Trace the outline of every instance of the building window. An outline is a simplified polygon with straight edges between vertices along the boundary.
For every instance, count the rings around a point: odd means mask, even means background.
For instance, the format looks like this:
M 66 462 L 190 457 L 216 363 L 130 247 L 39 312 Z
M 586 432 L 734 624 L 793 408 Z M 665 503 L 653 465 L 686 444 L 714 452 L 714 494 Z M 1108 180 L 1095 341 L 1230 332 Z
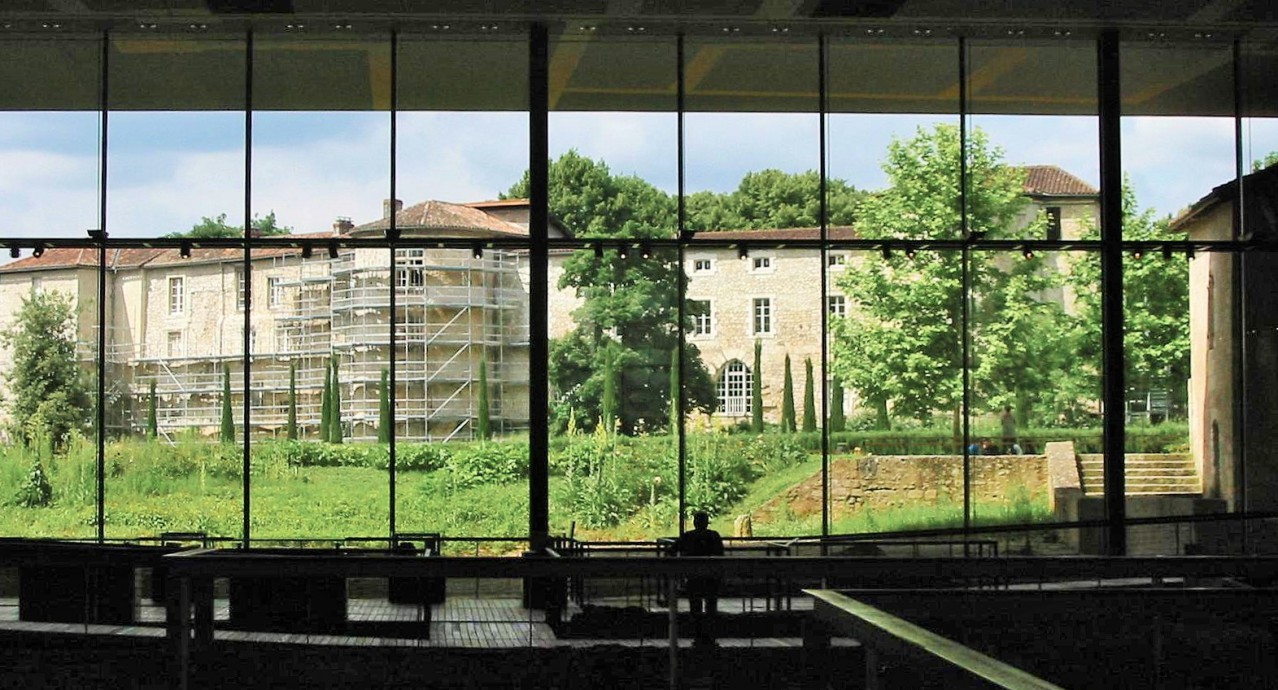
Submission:
M 708 300 L 688 300 L 688 311 L 692 315 L 694 327 L 693 336 L 709 336 L 713 335 L 712 321 L 712 303 Z
M 701 258 L 693 260 L 693 273 L 708 273 L 713 271 L 713 263 L 712 259 L 706 258 Z
M 841 295 L 831 295 L 827 297 L 827 309 L 828 313 L 831 318 L 843 318 L 846 314 L 846 303 L 845 296 Z
M 246 300 L 246 288 L 245 273 L 242 267 L 235 268 L 236 286 L 236 309 L 241 311 L 245 308 Z
M 169 277 L 168 282 L 169 314 L 176 315 L 184 313 L 185 302 L 184 277 Z
M 174 330 L 167 332 L 166 352 L 168 357 L 175 358 L 183 356 L 183 335 L 181 331 Z
M 718 383 L 719 408 L 727 415 L 747 415 L 752 413 L 752 402 L 751 397 L 752 377 L 751 372 L 745 364 L 738 360 L 733 360 L 725 366 Z
M 249 350 L 250 354 L 255 353 L 257 349 L 257 332 L 255 327 L 250 328 L 249 335 Z
M 287 331 L 281 329 L 275 331 L 275 348 L 277 353 L 282 353 L 289 352 L 289 340 Z
M 424 274 L 423 267 L 425 263 L 424 249 L 405 249 L 400 252 L 399 261 L 400 266 L 396 272 L 396 283 L 398 287 L 421 287 L 424 283 Z
M 1047 223 L 1046 231 L 1048 240 L 1060 240 L 1062 236 L 1061 221 L 1061 207 L 1057 206 L 1046 207 L 1045 212 Z
M 772 271 L 772 257 L 768 256 L 756 256 L 752 258 L 752 270 L 758 272 Z
M 267 282 L 269 301 L 269 306 L 273 308 L 282 306 L 284 299 L 284 290 L 281 279 L 277 277 L 268 277 Z
M 830 268 L 841 268 L 845 266 L 847 261 L 847 254 L 840 252 L 831 252 L 827 254 L 827 266 Z
M 754 298 L 753 302 L 752 335 L 772 334 L 773 330 L 771 302 L 771 298 Z

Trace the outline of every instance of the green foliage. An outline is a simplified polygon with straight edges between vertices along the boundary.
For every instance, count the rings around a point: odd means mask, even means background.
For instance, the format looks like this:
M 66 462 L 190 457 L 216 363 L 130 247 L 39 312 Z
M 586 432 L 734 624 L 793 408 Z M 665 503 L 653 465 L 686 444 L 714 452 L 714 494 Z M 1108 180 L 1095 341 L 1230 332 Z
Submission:
M 11 366 L 6 374 L 9 410 L 12 420 L 13 436 L 31 444 L 37 436 L 47 434 L 55 448 L 63 448 L 73 433 L 89 428 L 92 404 L 82 370 L 76 360 L 76 321 L 74 301 L 71 297 L 56 291 L 38 291 L 24 297 L 10 327 L 0 333 L 0 341 L 10 350 Z
M 491 426 L 489 392 L 486 359 L 481 359 L 479 375 L 478 414 L 478 438 L 482 441 L 491 440 L 492 436 Z
M 489 484 L 501 484 L 523 480 L 528 477 L 529 463 L 529 448 L 527 442 L 512 441 L 499 443 L 482 443 L 471 445 L 461 445 L 447 453 L 446 464 L 450 479 L 455 487 L 472 487 Z
M 805 361 L 804 413 L 803 414 L 802 431 L 807 432 L 814 432 L 817 430 L 813 367 L 812 360 L 808 357 Z
M 678 345 L 678 330 L 692 331 L 692 314 L 686 314 L 682 324 L 678 318 L 678 272 L 682 270 L 675 252 L 661 251 L 646 260 L 637 255 L 626 257 L 612 249 L 597 257 L 592 250 L 580 250 L 567 258 L 557 288 L 573 291 L 582 303 L 573 313 L 574 330 L 550 343 L 550 376 L 559 418 L 571 413 L 578 428 L 591 428 L 606 417 L 616 418 L 618 427 L 625 433 L 662 428 L 669 424 L 668 353 Z M 676 226 L 676 201 L 639 177 L 614 175 L 607 166 L 571 150 L 549 164 L 551 212 L 577 237 L 639 240 L 672 237 Z M 712 412 L 717 401 L 714 386 L 695 346 L 687 347 L 683 365 L 688 408 Z M 626 396 L 612 408 L 612 415 L 604 415 L 605 361 L 610 357 L 616 385 Z M 504 197 L 522 197 L 528 194 L 527 173 Z
M 290 365 L 287 420 L 286 429 L 286 438 L 289 440 L 297 440 L 298 436 L 297 415 L 296 367 L 296 362 L 291 360 Z
M 832 370 L 878 415 L 878 427 L 889 427 L 888 413 L 928 423 L 935 412 L 949 412 L 956 426 L 962 397 L 963 341 L 963 259 L 958 252 L 926 251 L 913 256 L 872 254 L 844 271 L 836 283 L 844 293 L 858 296 L 858 305 L 844 317 L 832 319 Z M 961 240 L 967 230 L 994 239 L 1016 239 L 1043 235 L 1043 217 L 1025 226 L 1016 220 L 1026 204 L 1023 170 L 1008 166 L 980 128 L 970 131 L 965 154 L 960 152 L 958 127 L 940 124 L 929 130 L 920 128 L 911 140 L 893 140 L 883 166 L 890 187 L 867 198 L 858 208 L 858 230 L 866 239 Z M 1040 257 L 1024 261 L 998 261 L 993 252 L 971 252 L 966 256 L 973 287 L 969 334 L 973 347 L 974 388 L 978 404 L 1013 403 L 1026 411 L 1052 392 L 1051 381 L 1071 366 L 1068 340 L 1057 336 L 1068 328 L 1065 313 L 1057 302 L 1039 296 L 1062 281 L 1053 264 Z M 966 217 L 960 204 L 960 172 L 965 155 L 967 172 Z
M 843 385 L 841 380 L 837 375 L 832 377 L 830 391 L 830 410 L 828 420 L 828 428 L 832 433 L 845 431 L 846 427 L 846 420 L 844 410 L 844 394 Z
M 227 224 L 227 214 L 223 213 L 214 218 L 204 217 L 187 232 L 176 232 L 165 235 L 165 237 L 176 238 L 202 239 L 207 238 L 235 238 L 242 237 L 244 233 L 243 226 L 235 226 Z M 264 217 L 255 216 L 251 223 L 253 234 L 259 236 L 285 235 L 293 233 L 292 227 L 278 225 L 273 209 Z
M 147 424 L 147 437 L 153 440 L 158 437 L 158 417 L 156 387 L 156 383 L 153 379 L 149 385 L 148 411 Z
M 332 418 L 332 406 L 331 401 L 333 393 L 333 370 L 331 366 L 325 366 L 325 372 L 324 385 L 322 391 L 320 406 L 321 406 L 321 418 L 319 432 L 319 440 L 327 443 L 331 436 Z
M 334 354 L 331 359 L 332 383 L 329 400 L 331 407 L 329 417 L 329 435 L 327 439 L 332 444 L 342 444 L 344 431 L 341 415 L 339 360 Z
M 816 170 L 793 174 L 774 169 L 747 172 L 734 192 L 723 194 L 704 191 L 691 194 L 686 201 L 688 229 L 696 231 L 814 227 L 820 226 L 820 175 Z M 826 186 L 829 220 L 831 225 L 852 225 L 855 218 L 855 207 L 864 195 L 842 179 L 829 179 Z
M 1264 156 L 1263 159 L 1258 159 L 1253 161 L 1251 171 L 1256 172 L 1272 166 L 1278 163 L 1278 151 L 1271 151 Z
M 52 502 L 53 490 L 41 463 L 37 460 L 31 467 L 25 479 L 14 496 L 14 503 L 21 507 L 28 508 L 48 506 Z
M 796 429 L 794 394 L 790 356 L 786 353 L 784 361 L 784 377 L 781 416 L 781 432 L 786 433 L 793 433 Z
M 673 435 L 677 435 L 682 417 L 679 404 L 680 396 L 680 359 L 677 348 L 671 350 L 670 365 L 670 387 L 669 391 L 670 411 L 669 432 Z
M 379 409 L 378 442 L 386 444 L 390 443 L 392 425 L 390 399 L 389 368 L 382 368 L 379 392 Z M 486 378 L 481 361 L 481 427 L 486 420 L 482 409 L 487 403 L 485 390 Z
M 223 364 L 223 389 L 221 399 L 221 418 L 219 439 L 224 443 L 235 443 L 235 431 L 232 410 L 230 371 L 229 365 Z
M 761 358 L 762 346 L 761 340 L 755 339 L 754 348 L 753 367 L 751 371 L 751 430 L 755 433 L 762 433 L 764 429 L 763 412 Z

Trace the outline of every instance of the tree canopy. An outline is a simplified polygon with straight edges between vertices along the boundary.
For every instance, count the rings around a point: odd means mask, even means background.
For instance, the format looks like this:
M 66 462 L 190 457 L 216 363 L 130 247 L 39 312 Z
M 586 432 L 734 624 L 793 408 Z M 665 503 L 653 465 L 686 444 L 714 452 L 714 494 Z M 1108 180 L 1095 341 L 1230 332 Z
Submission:
M 200 239 L 217 238 L 235 238 L 242 237 L 244 233 L 243 226 L 230 225 L 226 222 L 227 214 L 223 213 L 213 218 L 205 216 L 189 230 L 184 232 L 174 232 L 164 236 L 170 238 Z M 278 225 L 275 212 L 271 211 L 265 216 L 255 216 L 250 224 L 254 232 L 261 236 L 285 235 L 293 233 L 293 227 Z
M 58 291 L 34 291 L 24 298 L 13 323 L 0 337 L 11 353 L 12 365 L 6 375 L 9 391 L 7 403 L 13 420 L 13 435 L 30 443 L 45 436 L 56 446 L 63 446 L 72 432 L 86 429 L 89 425 L 91 402 L 84 372 L 76 360 L 76 322 L 73 298 Z
M 816 170 L 793 174 L 774 169 L 746 173 L 735 191 L 724 194 L 703 191 L 689 195 L 686 202 L 688 229 L 698 231 L 816 227 L 820 225 L 820 175 Z M 827 186 L 829 224 L 834 225 L 851 225 L 855 217 L 855 207 L 866 196 L 841 179 L 830 179 Z

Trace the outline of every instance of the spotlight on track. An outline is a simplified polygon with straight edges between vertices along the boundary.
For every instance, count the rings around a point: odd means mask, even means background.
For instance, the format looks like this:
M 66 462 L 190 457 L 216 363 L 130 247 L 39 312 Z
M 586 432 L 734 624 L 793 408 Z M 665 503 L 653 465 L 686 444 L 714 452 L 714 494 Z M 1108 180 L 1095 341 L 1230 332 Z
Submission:
M 33 255 L 35 258 L 39 258 L 43 256 L 45 252 L 45 247 L 41 244 L 36 244 L 33 250 Z
M 652 257 L 652 250 L 651 246 L 647 243 L 641 243 L 640 248 L 640 256 L 644 259 L 648 259 Z
M 629 245 L 624 243 L 619 246 L 617 251 L 619 258 L 623 259 L 627 259 L 629 255 Z
M 309 243 L 305 243 L 301 245 L 301 255 L 303 259 L 310 259 L 313 255 L 313 245 Z
M 749 255 L 749 251 L 747 246 L 743 244 L 743 245 L 738 246 L 738 258 L 742 260 L 746 259 Z
M 886 260 L 890 259 L 892 255 L 891 247 L 887 245 L 883 245 L 880 249 L 881 253 L 883 259 Z
M 472 246 L 472 255 L 474 259 L 478 260 L 483 258 L 484 254 L 483 246 L 477 243 Z
M 20 257 L 20 248 L 16 246 L 10 246 L 10 258 L 16 259 Z
M 188 241 L 184 241 L 180 243 L 179 252 L 181 258 L 190 258 L 192 251 L 192 244 Z
M 339 254 L 339 244 L 334 241 L 329 242 L 327 250 L 330 259 L 337 259 Z
M 595 259 L 602 259 L 604 254 L 604 246 L 600 243 L 596 243 L 593 247 Z

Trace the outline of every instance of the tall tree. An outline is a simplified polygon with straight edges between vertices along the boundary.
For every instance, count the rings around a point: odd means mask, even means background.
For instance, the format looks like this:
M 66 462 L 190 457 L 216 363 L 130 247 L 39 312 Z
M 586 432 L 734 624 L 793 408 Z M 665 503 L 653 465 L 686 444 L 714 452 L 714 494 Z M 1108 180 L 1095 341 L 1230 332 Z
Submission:
M 618 245 L 610 245 L 605 251 L 579 250 L 565 260 L 557 288 L 573 291 L 582 303 L 573 313 L 574 329 L 550 343 L 550 374 L 557 409 L 576 416 L 574 424 L 585 429 L 603 419 L 604 349 L 611 346 L 612 370 L 619 373 L 618 387 L 625 397 L 624 404 L 614 408 L 620 429 L 627 433 L 669 425 L 669 352 L 677 346 L 679 329 L 692 332 L 692 314 L 679 323 L 678 254 L 668 250 L 655 251 L 645 259 L 635 244 L 647 240 L 674 237 L 676 225 L 676 203 L 670 196 L 635 176 L 615 175 L 607 166 L 571 150 L 549 164 L 550 210 L 578 239 L 627 240 L 625 256 Z M 683 366 L 688 408 L 712 412 L 717 401 L 714 386 L 695 346 L 687 346 Z M 504 197 L 525 197 L 528 193 L 528 175 L 510 188 Z
M 681 376 L 680 369 L 680 359 L 678 349 L 678 348 L 671 349 L 670 365 L 670 378 L 669 387 L 670 411 L 669 432 L 673 435 L 677 435 L 681 417 L 679 406 L 680 392 L 680 380 Z
M 812 358 L 805 358 L 805 365 L 804 411 L 803 413 L 802 430 L 805 432 L 813 432 L 817 431 L 813 367 Z
M 219 439 L 224 443 L 233 443 L 235 439 L 235 430 L 232 410 L 230 365 L 223 364 L 223 387 L 221 399 L 221 418 Z
M 379 392 L 379 409 L 378 442 L 388 444 L 391 439 L 391 429 L 392 425 L 390 403 L 389 376 L 389 368 L 382 368 Z M 482 406 L 481 402 L 481 427 L 483 419 Z M 481 382 L 483 378 L 483 372 L 481 368 Z
M 297 418 L 296 368 L 296 361 L 290 361 L 290 369 L 287 417 L 286 436 L 288 440 L 294 440 L 298 439 Z
M 478 404 L 478 436 L 481 441 L 490 441 L 492 436 L 491 425 L 489 391 L 486 358 L 480 360 Z
M 838 376 L 833 376 L 831 380 L 830 395 L 830 409 L 828 419 L 828 427 L 830 432 L 842 432 L 846 430 L 846 420 L 844 412 L 844 394 L 842 382 Z
M 321 415 L 319 431 L 319 441 L 328 442 L 331 437 L 332 415 L 332 393 L 333 389 L 332 376 L 332 369 L 331 362 L 325 362 L 325 376 L 320 401 Z
M 762 343 L 761 339 L 756 339 L 754 346 L 753 367 L 751 371 L 751 430 L 755 433 L 762 433 L 764 429 L 761 361 Z
M 12 436 L 30 443 L 45 434 L 58 448 L 64 444 L 72 432 L 88 428 L 90 423 L 91 401 L 83 372 L 76 360 L 76 321 L 73 298 L 58 291 L 35 291 L 23 299 L 10 327 L 0 334 L 0 338 L 9 350 L 12 365 L 6 374 L 8 406 L 12 422 Z
M 157 404 L 156 383 L 153 379 L 149 385 L 148 409 L 147 426 L 147 439 L 154 440 L 158 438 L 158 415 Z
M 341 414 L 341 405 L 339 363 L 338 355 L 333 355 L 331 360 L 332 378 L 332 387 L 330 399 L 331 404 L 330 419 L 330 430 L 329 442 L 336 444 L 342 444 L 344 431 Z
M 600 352 L 603 375 L 603 390 L 601 404 L 601 415 L 600 422 L 607 433 L 612 433 L 616 427 L 616 419 L 618 403 L 616 386 L 618 353 L 616 346 L 607 343 Z
M 785 433 L 793 433 L 796 429 L 794 394 L 790 357 L 786 353 L 784 361 L 784 378 L 781 417 L 781 431 Z
M 955 251 L 875 252 L 847 268 L 835 283 L 845 294 L 857 296 L 858 305 L 844 317 L 832 319 L 832 370 L 875 411 L 879 428 L 890 427 L 889 413 L 928 423 L 935 412 L 949 412 L 956 431 L 959 425 L 963 367 L 986 368 L 975 378 L 979 394 L 986 400 L 1015 390 L 1018 396 L 1043 387 L 1039 376 L 1051 374 L 1041 358 L 1020 369 L 1006 365 L 1010 354 L 1026 355 L 1016 348 L 1032 340 L 1045 346 L 1065 346 L 1051 335 L 1051 322 L 1064 329 L 1060 306 L 1042 298 L 1042 292 L 1060 279 L 1041 257 L 1011 261 L 992 252 L 968 251 L 966 261 L 974 289 L 972 320 L 968 323 L 974 360 L 964 363 L 963 279 L 964 255 Z M 1041 216 L 1027 225 L 1018 220 L 1028 201 L 1024 195 L 1025 171 L 1003 163 L 1001 150 L 990 145 L 984 132 L 978 128 L 968 133 L 966 154 L 967 192 L 960 195 L 960 172 L 963 168 L 958 126 L 938 125 L 931 129 L 920 128 L 912 139 L 892 141 L 883 166 L 890 186 L 866 199 L 857 207 L 858 231 L 865 239 L 952 240 L 964 238 L 964 218 L 970 231 L 995 240 L 1044 236 L 1044 220 Z

